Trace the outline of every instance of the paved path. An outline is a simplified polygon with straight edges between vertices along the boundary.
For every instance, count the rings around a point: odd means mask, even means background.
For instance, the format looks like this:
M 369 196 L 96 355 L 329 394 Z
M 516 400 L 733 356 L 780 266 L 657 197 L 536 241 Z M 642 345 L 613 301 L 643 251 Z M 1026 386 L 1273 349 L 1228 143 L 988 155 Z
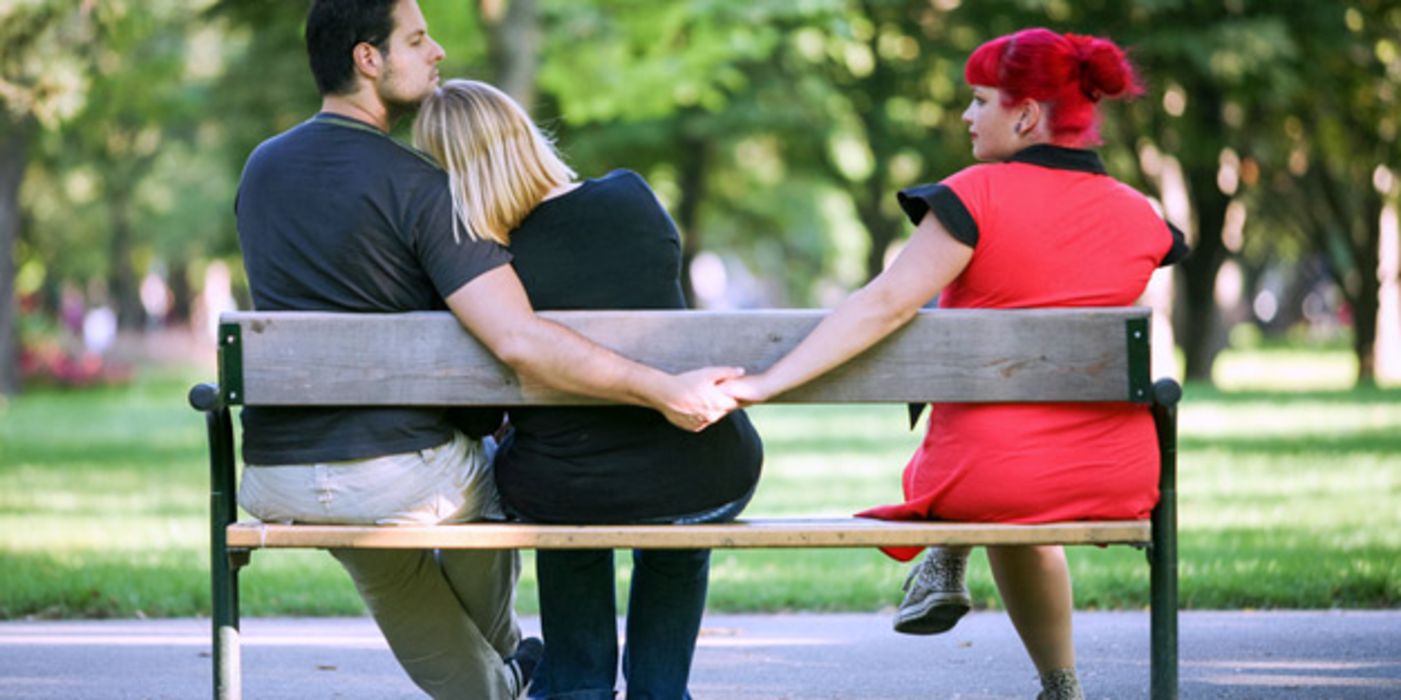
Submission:
M 970 699 L 1033 698 L 1036 691 L 1034 676 L 1004 615 L 975 612 L 948 635 L 920 638 L 893 634 L 886 615 L 711 615 L 706 618 L 691 688 L 697 700 L 964 698 Z M 1191 612 L 1181 615 L 1182 693 L 1183 698 L 1401 698 L 1401 611 L 1366 612 Z M 0 697 L 9 700 L 164 699 L 209 698 L 208 620 L 0 622 Z M 368 618 L 250 619 L 244 622 L 244 694 L 249 700 L 322 698 L 376 700 L 420 697 L 398 668 Z M 1148 619 L 1145 613 L 1081 613 L 1076 618 L 1081 673 L 1090 698 L 1139 698 L 1148 696 Z M 539 630 L 537 619 L 526 619 L 527 632 Z

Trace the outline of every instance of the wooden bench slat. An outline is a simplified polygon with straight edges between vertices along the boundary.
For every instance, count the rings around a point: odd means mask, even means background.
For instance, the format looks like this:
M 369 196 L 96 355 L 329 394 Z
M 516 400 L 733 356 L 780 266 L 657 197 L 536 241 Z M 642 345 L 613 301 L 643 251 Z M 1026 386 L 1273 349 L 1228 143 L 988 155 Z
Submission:
M 922 312 L 901 331 L 831 373 L 775 400 L 806 403 L 964 401 L 1147 401 L 1146 393 L 1131 398 L 1128 321 L 1148 319 L 1147 308 L 1007 310 L 945 309 Z M 475 340 L 446 311 L 399 314 L 352 314 L 295 312 L 240 312 L 221 315 L 222 322 L 238 329 L 223 336 L 237 337 L 238 371 L 242 392 L 228 385 L 235 377 L 221 379 L 234 402 L 249 405 L 462 405 L 594 404 L 599 402 L 522 381 Z M 735 312 L 665 311 L 586 311 L 541 313 L 626 356 L 670 372 L 712 365 L 738 365 L 753 373 L 765 369 L 800 341 L 827 313 L 821 310 L 768 310 Z M 1147 358 L 1146 331 L 1136 340 Z M 1147 365 L 1140 370 L 1146 388 Z
M 945 545 L 1144 544 L 1152 541 L 1149 521 L 1072 522 L 1035 525 L 929 522 L 898 522 L 848 518 L 762 518 L 722 524 L 595 526 L 479 523 L 456 525 L 414 526 L 281 525 L 242 521 L 228 526 L 228 546 L 239 548 L 371 548 L 404 549 L 433 548 L 475 549 L 704 548 L 830 548 Z

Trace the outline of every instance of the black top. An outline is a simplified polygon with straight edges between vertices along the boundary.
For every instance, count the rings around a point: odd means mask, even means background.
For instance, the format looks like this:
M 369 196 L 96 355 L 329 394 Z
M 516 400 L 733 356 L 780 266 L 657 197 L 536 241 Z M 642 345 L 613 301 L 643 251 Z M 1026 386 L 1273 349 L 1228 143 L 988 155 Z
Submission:
M 671 426 L 659 412 L 638 407 L 512 409 L 509 414 L 516 432 L 496 457 L 497 485 L 506 504 L 525 517 L 540 522 L 615 523 L 692 514 L 708 510 L 745 496 L 757 482 L 762 458 L 761 441 L 746 416 L 739 411 L 696 435 Z M 541 203 L 512 234 L 510 247 L 514 264 L 535 309 L 682 309 L 685 305 L 679 282 L 680 242 L 675 226 L 643 179 L 633 172 L 620 170 L 585 182 L 569 193 Z
M 975 249 L 979 239 L 978 227 L 971 214 L 950 187 L 940 183 L 912 186 L 897 193 L 898 202 L 913 224 L 918 225 L 926 214 L 932 210 L 953 238 Z M 1011 156 L 1007 162 L 1024 163 L 1046 168 L 1106 175 L 1107 171 L 1097 153 L 1090 150 L 1070 148 L 1048 144 L 1037 144 L 1021 150 Z M 1186 258 L 1190 251 L 1182 231 L 1169 222 L 1166 222 L 1173 239 L 1172 246 L 1160 262 L 1160 267 L 1175 264 Z
M 477 276 L 511 260 L 508 252 L 494 243 L 473 241 L 459 230 L 456 241 L 446 175 L 424 155 L 399 144 L 370 125 L 337 115 L 321 114 L 259 145 L 245 165 L 235 205 L 238 231 L 255 309 L 266 311 L 294 310 L 377 313 L 446 309 L 444 298 Z M 360 408 L 286 408 L 248 407 L 243 412 L 245 462 L 257 465 L 297 464 L 367 458 L 426 448 L 450 440 L 453 431 L 442 409 L 418 407 Z

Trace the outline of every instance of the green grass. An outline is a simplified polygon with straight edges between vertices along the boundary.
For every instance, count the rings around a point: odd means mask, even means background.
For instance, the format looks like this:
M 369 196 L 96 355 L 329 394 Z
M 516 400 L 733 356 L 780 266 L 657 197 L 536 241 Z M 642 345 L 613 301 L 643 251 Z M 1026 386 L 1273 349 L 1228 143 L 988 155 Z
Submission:
M 1276 388 L 1294 375 L 1257 369 L 1281 361 L 1291 368 L 1298 358 L 1259 351 L 1244 384 L 1257 389 L 1228 392 L 1190 385 L 1182 410 L 1180 467 L 1181 585 L 1184 606 L 1198 608 L 1269 608 L 1392 607 L 1401 600 L 1401 389 L 1320 390 L 1316 375 L 1294 384 L 1308 391 L 1259 390 L 1259 377 L 1273 376 Z M 202 419 L 185 405 L 184 393 L 197 376 L 170 371 L 144 374 L 131 388 L 33 392 L 0 407 L 0 618 L 207 615 L 207 463 Z M 842 514 L 898 499 L 898 474 L 920 436 L 905 430 L 903 406 L 761 407 L 751 413 L 766 441 L 768 459 L 750 514 Z M 894 606 L 906 568 L 871 550 L 747 550 L 714 553 L 711 611 L 876 610 Z M 242 580 L 244 614 L 358 614 L 363 610 L 347 578 L 324 552 L 258 552 Z M 1137 549 L 1070 548 L 1079 608 L 1141 608 L 1147 604 L 1147 566 Z M 996 606 L 996 592 L 979 554 L 969 581 L 979 605 Z M 526 613 L 535 609 L 534 581 L 528 553 L 519 605 Z M 1315 352 L 1329 378 L 1336 372 L 1337 357 Z

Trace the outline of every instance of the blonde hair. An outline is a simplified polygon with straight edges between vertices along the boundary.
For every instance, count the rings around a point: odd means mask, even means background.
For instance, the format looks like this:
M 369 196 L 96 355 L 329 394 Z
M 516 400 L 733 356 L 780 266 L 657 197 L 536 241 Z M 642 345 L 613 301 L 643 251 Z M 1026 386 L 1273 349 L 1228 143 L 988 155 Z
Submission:
M 448 174 L 455 223 L 454 238 L 459 241 L 456 225 L 459 221 L 473 240 L 488 239 L 507 246 L 510 232 L 557 186 L 571 182 L 577 175 L 561 159 L 552 143 L 512 98 L 490 84 L 468 80 L 450 80 L 438 88 L 423 102 L 413 128 L 413 144 L 436 160 Z

